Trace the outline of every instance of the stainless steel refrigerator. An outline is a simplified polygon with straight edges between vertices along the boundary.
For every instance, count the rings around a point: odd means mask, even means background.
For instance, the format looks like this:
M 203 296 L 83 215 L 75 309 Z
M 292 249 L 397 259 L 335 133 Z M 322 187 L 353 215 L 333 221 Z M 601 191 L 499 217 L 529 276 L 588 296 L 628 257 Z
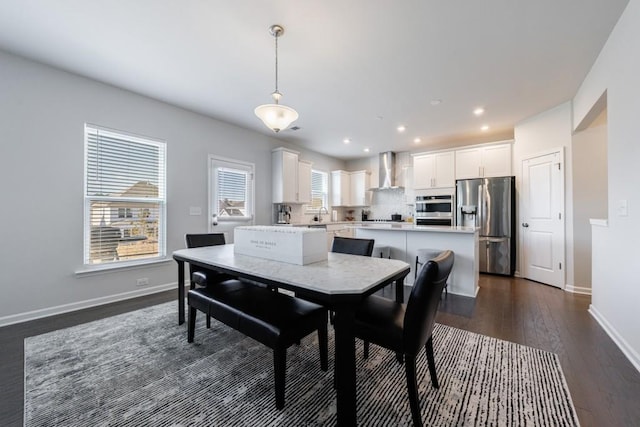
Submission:
M 513 275 L 515 270 L 515 177 L 498 177 L 461 180 L 456 181 L 456 225 L 463 226 L 474 226 L 479 228 L 479 265 L 480 272 L 508 275 Z

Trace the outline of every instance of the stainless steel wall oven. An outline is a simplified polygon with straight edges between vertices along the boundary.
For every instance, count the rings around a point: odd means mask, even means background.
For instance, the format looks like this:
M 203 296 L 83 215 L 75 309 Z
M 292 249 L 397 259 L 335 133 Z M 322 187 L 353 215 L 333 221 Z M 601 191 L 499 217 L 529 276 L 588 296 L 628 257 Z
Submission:
M 455 207 L 452 194 L 442 194 L 440 195 L 416 196 L 415 205 L 415 221 L 416 225 L 441 225 L 450 226 L 454 225 L 454 218 L 453 211 Z

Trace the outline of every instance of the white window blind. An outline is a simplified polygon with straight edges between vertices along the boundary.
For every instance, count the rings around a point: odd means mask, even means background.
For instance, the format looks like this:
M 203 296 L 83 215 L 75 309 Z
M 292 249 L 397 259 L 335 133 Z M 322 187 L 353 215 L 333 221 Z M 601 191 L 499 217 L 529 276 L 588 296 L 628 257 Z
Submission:
M 307 209 L 316 211 L 322 207 L 328 207 L 328 173 L 316 170 L 312 170 L 311 183 L 311 204 L 307 205 Z
M 166 193 L 165 189 L 166 145 L 161 142 L 100 128 L 96 126 L 85 125 L 85 231 L 84 264 L 114 263 L 132 260 L 161 257 L 165 255 L 165 227 Z
M 213 188 L 212 201 L 212 207 L 213 215 L 216 215 L 218 220 L 251 220 L 253 217 L 253 169 L 252 165 L 227 160 L 217 159 L 212 159 Z

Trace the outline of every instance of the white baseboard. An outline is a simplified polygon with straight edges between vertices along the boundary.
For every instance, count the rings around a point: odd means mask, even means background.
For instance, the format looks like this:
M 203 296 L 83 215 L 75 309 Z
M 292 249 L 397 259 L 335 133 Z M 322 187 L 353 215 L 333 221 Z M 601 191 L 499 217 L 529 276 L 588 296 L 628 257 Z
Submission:
M 0 317 L 0 327 L 42 318 L 106 304 L 161 292 L 168 290 L 177 289 L 177 282 L 157 286 L 147 287 L 128 292 L 66 304 L 7 316 Z
M 591 303 L 589 307 L 589 312 L 605 331 L 638 371 L 640 372 L 640 356 L 627 342 L 607 320 L 602 315 Z
M 590 295 L 592 294 L 592 289 L 589 287 L 583 287 L 571 285 L 566 284 L 564 290 L 568 292 L 579 294 Z

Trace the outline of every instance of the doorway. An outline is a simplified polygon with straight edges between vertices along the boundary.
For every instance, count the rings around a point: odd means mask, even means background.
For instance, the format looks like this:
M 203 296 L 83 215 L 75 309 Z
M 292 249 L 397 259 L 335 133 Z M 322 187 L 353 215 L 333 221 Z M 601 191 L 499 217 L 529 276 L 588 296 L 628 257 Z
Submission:
M 564 149 L 559 149 L 522 159 L 522 177 L 521 200 L 522 212 L 521 218 L 522 260 L 522 277 L 564 289 L 565 279 L 565 223 L 564 200 Z
M 254 224 L 254 202 L 255 198 L 254 189 L 254 164 L 237 160 L 209 155 L 209 193 L 208 232 L 224 233 L 226 242 L 233 243 L 234 230 L 237 226 Z

